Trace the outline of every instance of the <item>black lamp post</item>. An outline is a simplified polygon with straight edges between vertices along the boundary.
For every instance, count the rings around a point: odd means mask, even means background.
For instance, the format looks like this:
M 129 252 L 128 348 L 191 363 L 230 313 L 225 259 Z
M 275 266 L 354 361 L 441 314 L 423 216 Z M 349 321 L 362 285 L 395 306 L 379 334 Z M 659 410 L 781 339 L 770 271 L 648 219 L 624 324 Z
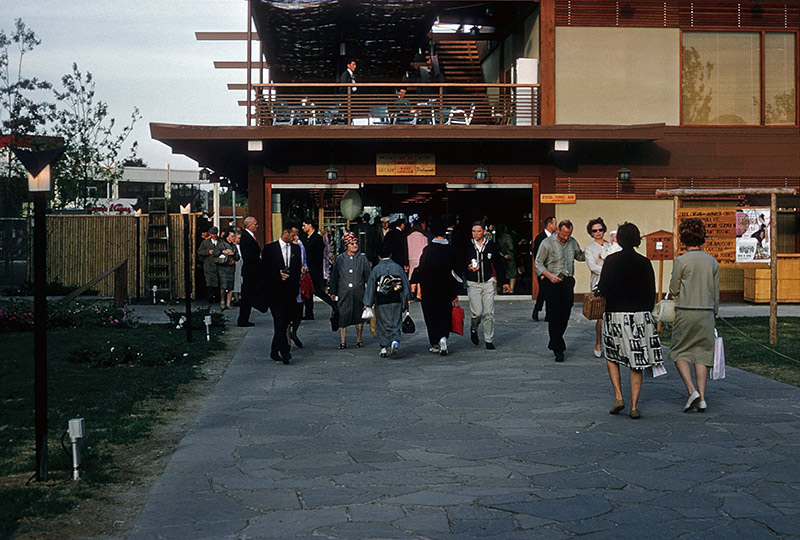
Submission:
M 192 334 L 191 287 L 191 259 L 189 225 L 189 215 L 191 212 L 191 204 L 196 195 L 195 193 L 189 196 L 176 197 L 183 219 L 184 245 L 184 276 L 185 298 L 185 313 L 186 341 L 190 343 L 193 339 Z
M 12 151 L 28 171 L 28 185 L 34 201 L 34 381 L 36 478 L 39 482 L 48 480 L 47 432 L 47 349 L 46 258 L 46 197 L 51 188 L 51 169 L 50 164 L 57 160 L 64 151 L 65 147 L 44 151 L 33 151 L 12 147 Z

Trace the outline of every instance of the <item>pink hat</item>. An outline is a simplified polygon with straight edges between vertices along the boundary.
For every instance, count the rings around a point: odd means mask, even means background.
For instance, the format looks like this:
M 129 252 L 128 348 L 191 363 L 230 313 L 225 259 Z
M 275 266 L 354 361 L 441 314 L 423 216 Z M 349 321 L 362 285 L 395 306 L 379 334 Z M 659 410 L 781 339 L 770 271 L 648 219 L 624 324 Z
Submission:
M 343 235 L 342 239 L 345 245 L 355 244 L 359 244 L 357 238 L 355 234 L 351 232 L 348 232 Z

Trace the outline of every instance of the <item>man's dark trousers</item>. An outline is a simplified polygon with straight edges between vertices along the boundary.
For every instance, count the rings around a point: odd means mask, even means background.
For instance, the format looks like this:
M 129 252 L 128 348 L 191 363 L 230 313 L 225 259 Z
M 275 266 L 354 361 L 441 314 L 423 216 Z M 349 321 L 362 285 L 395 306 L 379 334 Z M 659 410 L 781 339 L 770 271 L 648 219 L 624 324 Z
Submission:
M 574 292 L 575 278 L 569 276 L 559 283 L 553 283 L 548 279 L 540 280 L 540 294 L 545 293 L 546 319 L 548 323 L 549 340 L 548 348 L 556 354 L 562 354 L 567 347 L 563 337 L 567 327 L 574 300 Z

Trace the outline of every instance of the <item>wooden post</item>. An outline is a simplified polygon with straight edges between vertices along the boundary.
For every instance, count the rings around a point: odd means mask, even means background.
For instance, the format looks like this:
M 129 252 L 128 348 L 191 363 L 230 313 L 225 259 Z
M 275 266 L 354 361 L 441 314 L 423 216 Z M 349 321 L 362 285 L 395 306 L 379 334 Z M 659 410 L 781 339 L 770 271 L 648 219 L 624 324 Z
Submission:
M 770 344 L 777 344 L 777 301 L 778 291 L 777 244 L 777 194 L 772 192 L 770 206 L 770 225 L 769 229 L 770 239 Z

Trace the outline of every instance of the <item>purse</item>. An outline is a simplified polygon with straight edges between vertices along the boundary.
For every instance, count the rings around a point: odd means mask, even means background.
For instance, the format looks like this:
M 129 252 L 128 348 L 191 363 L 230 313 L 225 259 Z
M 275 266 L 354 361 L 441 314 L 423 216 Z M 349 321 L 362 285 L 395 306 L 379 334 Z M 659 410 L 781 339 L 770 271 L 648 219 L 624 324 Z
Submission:
M 300 287 L 301 297 L 304 299 L 308 299 L 312 298 L 314 291 L 314 287 L 312 279 L 309 273 L 305 273 L 301 278 L 299 283 Z
M 409 334 L 413 334 L 416 330 L 414 321 L 411 318 L 409 313 L 407 313 L 403 321 L 402 326 L 402 333 Z
M 665 298 L 657 303 L 652 312 L 653 317 L 656 321 L 664 323 L 671 323 L 675 321 L 676 316 L 675 303 L 675 299 L 669 299 L 667 294 Z
M 339 312 L 338 307 L 334 304 L 332 311 L 331 318 L 330 316 L 331 331 L 337 331 L 339 328 Z
M 584 296 L 583 307 L 582 312 L 585 317 L 590 320 L 600 320 L 605 312 L 606 300 L 603 296 L 597 296 L 593 293 L 586 293 Z
M 455 299 L 452 307 L 451 316 L 451 331 L 459 335 L 464 335 L 464 323 L 465 313 L 463 308 L 459 306 L 457 298 Z
M 361 318 L 361 319 L 366 321 L 367 320 L 374 318 L 374 312 L 371 306 L 365 306 L 362 311 Z

